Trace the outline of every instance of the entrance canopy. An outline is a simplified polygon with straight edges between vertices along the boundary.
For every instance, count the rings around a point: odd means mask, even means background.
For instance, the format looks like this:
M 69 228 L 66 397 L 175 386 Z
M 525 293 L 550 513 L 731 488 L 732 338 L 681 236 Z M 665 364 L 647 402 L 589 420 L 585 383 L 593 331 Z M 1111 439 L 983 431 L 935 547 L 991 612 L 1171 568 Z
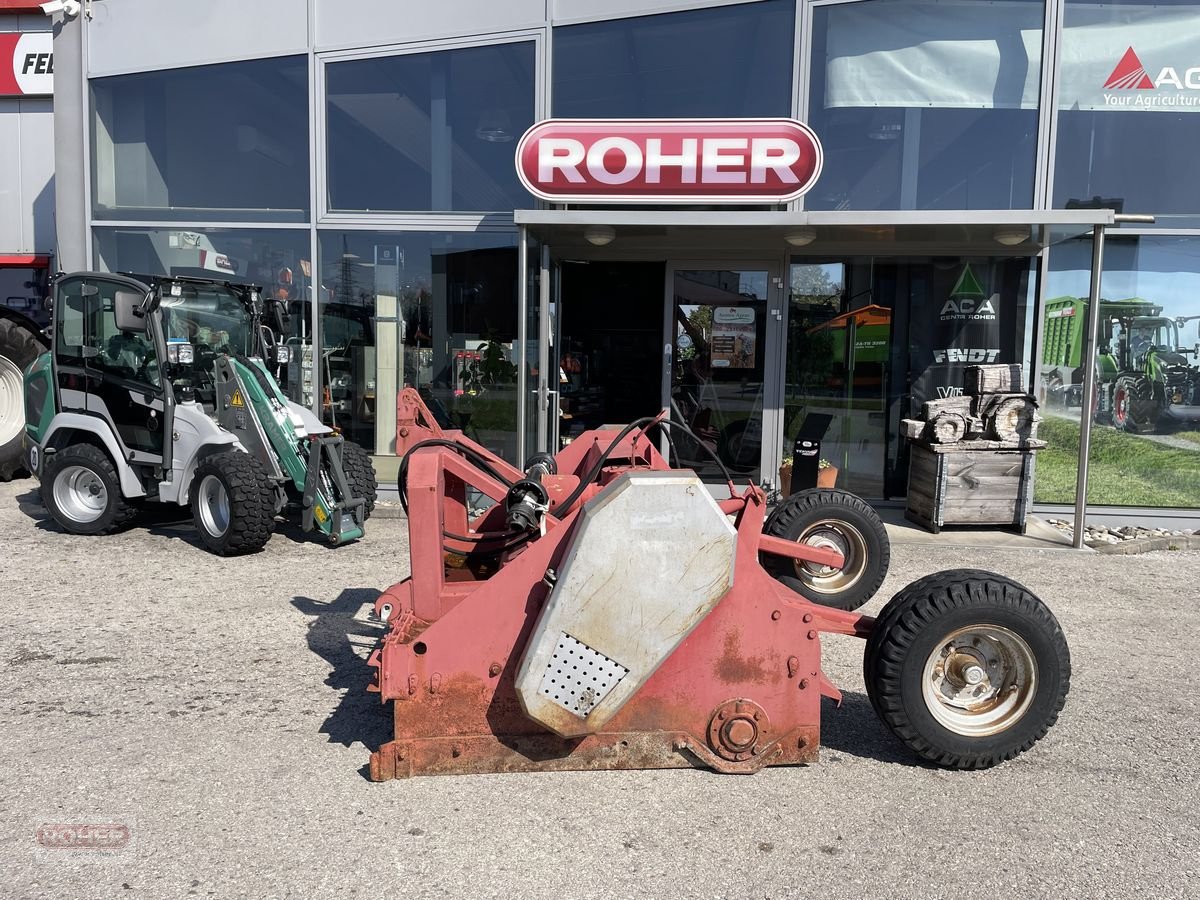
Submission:
M 613 229 L 605 254 L 654 251 L 669 255 L 678 251 L 694 256 L 713 251 L 726 254 L 742 250 L 761 252 L 770 245 L 818 254 L 1027 255 L 1035 255 L 1046 247 L 1091 233 L 1094 227 L 1115 224 L 1114 211 L 1106 209 L 1031 211 L 1026 210 L 964 211 L 845 211 L 639 210 L 617 208 L 555 209 L 516 210 L 515 223 L 538 240 L 552 245 L 556 254 L 574 247 L 596 251 L 598 229 Z
M 530 269 L 541 267 L 538 365 L 539 444 L 544 442 L 551 396 L 557 396 L 557 385 L 550 382 L 549 312 L 552 294 L 551 258 L 562 260 L 577 256 L 594 259 L 729 258 L 776 249 L 799 255 L 942 256 L 1035 256 L 1048 246 L 1090 235 L 1093 248 L 1084 359 L 1094 358 L 1098 326 L 1105 231 L 1109 226 L 1153 222 L 1153 217 L 1118 214 L 1111 209 L 952 211 L 783 211 L 702 209 L 551 208 L 517 210 L 513 217 L 521 232 L 519 290 L 521 355 L 524 362 L 529 303 Z M 1081 548 L 1086 520 L 1086 495 L 1091 416 L 1082 416 L 1076 492 L 1075 545 Z M 1094 366 L 1084 366 L 1082 409 L 1092 409 L 1096 389 Z M 540 260 L 530 257 L 530 238 L 541 244 Z M 525 421 L 525 392 L 518 399 L 519 418 Z

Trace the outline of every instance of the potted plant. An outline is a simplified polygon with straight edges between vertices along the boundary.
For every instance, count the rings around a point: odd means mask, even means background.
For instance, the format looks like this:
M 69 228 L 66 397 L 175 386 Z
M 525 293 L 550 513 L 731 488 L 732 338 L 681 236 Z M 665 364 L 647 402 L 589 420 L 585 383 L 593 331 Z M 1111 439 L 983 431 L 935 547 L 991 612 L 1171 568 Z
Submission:
M 818 465 L 817 487 L 822 488 L 835 488 L 839 470 L 828 459 L 820 458 Z

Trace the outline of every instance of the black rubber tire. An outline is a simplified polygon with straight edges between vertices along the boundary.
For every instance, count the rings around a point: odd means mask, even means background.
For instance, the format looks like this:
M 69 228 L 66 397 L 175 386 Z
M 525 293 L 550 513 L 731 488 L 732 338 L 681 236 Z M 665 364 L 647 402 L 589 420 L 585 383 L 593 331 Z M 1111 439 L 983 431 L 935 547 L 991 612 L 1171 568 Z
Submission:
M 1123 376 L 1117 380 L 1113 394 L 1113 424 L 1119 429 L 1133 434 L 1154 432 L 1157 428 L 1159 415 L 1159 405 L 1154 396 L 1153 386 L 1146 378 Z
M 890 543 L 885 526 L 874 509 L 856 495 L 837 489 L 814 488 L 795 493 L 778 505 L 764 524 L 764 533 L 792 541 L 798 541 L 818 523 L 828 520 L 850 528 L 842 536 L 857 534 L 861 539 L 862 569 L 852 582 L 837 590 L 819 588 L 817 578 L 801 577 L 795 561 L 771 554 L 761 554 L 762 564 L 774 578 L 815 603 L 844 610 L 855 610 L 873 597 L 885 578 L 890 564 Z M 851 568 L 858 560 L 850 559 Z
M 747 472 L 756 468 L 759 464 L 761 451 L 761 439 L 755 439 L 747 434 L 751 424 L 749 418 L 732 423 L 718 435 L 717 451 L 720 458 L 731 471 Z
M 230 450 L 205 457 L 196 468 L 190 492 L 193 521 L 203 543 L 207 549 L 221 556 L 236 556 L 257 552 L 265 546 L 274 529 L 275 489 L 265 469 L 257 459 L 244 452 Z M 201 485 L 208 476 L 215 477 L 224 489 L 228 499 L 229 511 L 228 525 L 221 534 L 212 533 L 204 524 L 201 511 Z
M 342 466 L 355 497 L 365 498 L 364 519 L 369 518 L 375 506 L 377 495 L 377 478 L 369 455 L 360 445 L 344 439 L 341 448 Z
M 39 334 L 20 322 L 0 315 L 0 354 L 24 372 L 33 361 L 46 350 Z M 22 430 L 20 430 L 0 447 L 0 481 L 8 481 L 25 469 L 22 442 Z M 23 409 L 23 397 L 17 397 L 15 409 Z
M 987 571 L 964 569 L 936 573 L 914 581 L 887 604 L 873 626 L 864 655 L 864 677 L 871 703 L 888 728 L 919 757 L 935 765 L 956 769 L 984 769 L 1019 755 L 1043 737 L 1057 720 L 1069 689 L 1070 671 L 1069 649 L 1059 623 L 1042 601 L 1017 582 Z M 958 734 L 938 721 L 930 711 L 922 691 L 926 662 L 938 647 L 958 629 L 977 626 L 1002 627 L 1022 638 L 1030 652 L 1037 671 L 1032 697 L 1023 713 L 996 734 L 978 736 Z
M 138 510 L 122 496 L 118 472 L 106 452 L 91 444 L 75 444 L 62 449 L 49 456 L 42 467 L 40 490 L 43 504 L 54 520 L 63 530 L 73 534 L 92 535 L 109 534 L 131 524 Z M 92 521 L 84 523 L 73 520 L 56 504 L 54 487 L 56 479 L 66 468 L 76 466 L 90 470 L 103 484 L 106 495 L 106 505 L 99 517 Z

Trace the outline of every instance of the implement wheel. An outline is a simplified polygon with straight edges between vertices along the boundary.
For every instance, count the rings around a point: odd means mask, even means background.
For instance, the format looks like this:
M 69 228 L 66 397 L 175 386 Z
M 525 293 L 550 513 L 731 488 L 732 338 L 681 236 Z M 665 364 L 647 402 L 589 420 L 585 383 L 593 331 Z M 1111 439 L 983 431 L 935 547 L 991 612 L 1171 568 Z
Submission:
M 241 555 L 258 551 L 267 543 L 273 530 L 275 505 L 274 490 L 268 475 L 258 460 L 246 453 L 238 451 L 227 451 L 207 457 L 197 466 L 191 492 L 193 519 L 202 541 L 209 550 L 223 556 Z
M 890 561 L 890 544 L 885 527 L 873 509 L 860 498 L 848 492 L 834 489 L 809 489 L 794 494 L 778 505 L 764 524 L 764 533 L 791 541 L 840 552 L 845 557 L 845 567 L 838 569 L 764 553 L 761 557 L 764 567 L 779 581 L 815 603 L 844 610 L 858 609 L 875 594 L 887 573 Z
M 341 446 L 341 462 L 354 496 L 365 499 L 364 520 L 370 516 L 374 508 L 377 494 L 377 478 L 369 455 L 359 444 L 344 440 Z
M 984 769 L 1021 754 L 1047 733 L 1064 705 L 1070 678 L 1070 655 L 1059 623 L 1041 600 L 1015 581 L 980 570 L 956 570 L 933 574 L 910 584 L 887 604 L 870 633 L 864 659 L 864 675 L 871 703 L 890 730 L 921 758 L 940 766 L 959 769 Z
M 50 456 L 43 467 L 41 493 L 44 504 L 57 524 L 69 533 L 91 535 L 108 534 L 128 524 L 136 514 L 136 508 L 126 502 L 121 492 L 118 473 L 106 453 L 97 447 L 89 444 L 78 444 L 65 448 Z

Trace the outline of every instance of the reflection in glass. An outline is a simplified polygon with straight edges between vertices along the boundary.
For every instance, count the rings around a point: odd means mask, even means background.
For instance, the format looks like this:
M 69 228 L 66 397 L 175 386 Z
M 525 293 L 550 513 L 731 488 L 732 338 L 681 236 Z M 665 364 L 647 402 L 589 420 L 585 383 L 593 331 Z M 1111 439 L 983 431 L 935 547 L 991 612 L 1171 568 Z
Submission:
M 908 446 L 899 436 L 899 419 L 919 415 L 924 401 L 962 393 L 966 366 L 985 363 L 1021 363 L 1031 302 L 1028 259 L 942 258 L 848 258 L 795 262 L 791 265 L 784 410 L 784 456 L 790 455 L 797 436 L 820 443 L 820 455 L 838 470 L 837 486 L 872 499 L 903 497 L 907 490 Z
M 305 221 L 309 208 L 308 66 L 305 57 L 283 57 L 91 79 L 93 107 L 92 154 L 93 211 L 97 219 Z
M 289 333 L 281 337 L 292 347 L 291 360 L 280 372 L 281 385 L 291 400 L 311 408 L 313 401 L 312 329 L 303 302 L 312 296 L 309 232 L 305 229 L 233 229 L 215 228 L 139 229 L 104 227 L 95 229 L 97 265 L 101 271 L 136 273 L 146 275 L 182 275 L 257 284 L 267 295 L 290 302 Z
M 745 117 L 790 115 L 794 22 L 795 10 L 793 0 L 770 1 L 554 28 L 553 40 L 553 114 L 558 117 Z
M 504 211 L 528 204 L 528 195 L 519 184 L 513 163 L 515 142 L 533 122 L 535 54 L 532 41 L 331 63 L 326 67 L 330 208 L 335 210 L 414 211 Z
M 1189 75 L 1200 56 L 1200 31 L 1195 27 L 1200 15 L 1200 3 L 1139 0 L 1100 3 L 1069 0 L 1065 5 L 1054 178 L 1054 206 L 1062 208 L 1074 202 L 1092 203 L 1094 198 L 1129 213 L 1200 214 L 1200 186 L 1194 178 L 1182 176 L 1194 168 L 1194 148 L 1200 137 L 1200 100 Z
M 1107 506 L 1200 508 L 1200 299 L 1200 237 L 1152 236 L 1132 238 L 1110 237 L 1106 243 L 1096 355 L 1093 362 L 1097 386 L 1089 460 L 1088 503 Z M 1039 454 L 1035 500 L 1046 503 L 1074 503 L 1083 402 L 1083 328 L 1088 312 L 1091 241 L 1077 241 L 1052 248 L 1044 301 L 1042 350 L 1038 382 L 1043 418 L 1041 432 L 1051 445 Z
M 463 429 L 470 438 L 515 463 L 517 443 L 517 236 L 504 234 L 351 231 L 321 233 L 320 306 L 322 396 L 320 400 L 321 418 L 345 431 L 351 439 L 384 454 L 395 452 L 395 397 L 402 386 L 417 387 L 443 427 Z
M 715 453 L 738 481 L 760 482 L 763 415 L 768 272 L 764 270 L 676 270 L 674 281 L 674 340 L 671 418 L 686 423 L 699 441 L 679 433 L 673 435 L 677 464 L 693 469 L 704 478 L 722 480 L 723 474 L 711 455 Z
M 809 209 L 1005 209 L 1032 207 L 1044 4 L 1028 0 L 983 4 L 951 4 L 921 0 L 873 0 L 866 2 L 816 7 L 813 12 L 813 47 L 809 123 L 822 138 L 826 162 L 820 181 L 804 202 Z

